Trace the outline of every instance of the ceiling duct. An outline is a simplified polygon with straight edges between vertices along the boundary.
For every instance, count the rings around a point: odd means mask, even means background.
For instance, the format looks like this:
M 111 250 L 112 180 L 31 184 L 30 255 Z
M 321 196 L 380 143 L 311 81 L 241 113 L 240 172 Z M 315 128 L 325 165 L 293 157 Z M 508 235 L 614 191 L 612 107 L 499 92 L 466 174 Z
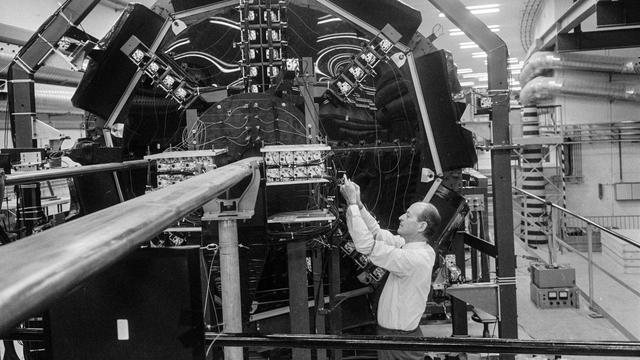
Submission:
M 577 70 L 626 74 L 640 74 L 640 60 L 637 58 L 616 57 L 579 53 L 536 52 L 526 62 L 522 70 L 520 77 L 520 81 L 523 87 L 527 83 L 547 70 L 554 69 Z
M 83 76 L 83 73 L 49 66 L 42 66 L 34 75 L 35 81 L 38 83 L 66 86 L 72 86 L 74 87 L 78 85 Z M 8 65 L 13 61 L 14 56 L 7 54 L 0 54 L 0 78 L 6 79 Z
M 603 81 L 602 77 L 586 72 L 573 72 L 569 74 L 557 74 L 552 77 L 538 77 L 528 82 L 522 89 L 520 95 L 520 102 L 525 106 L 530 105 L 534 105 L 540 101 L 546 99 L 559 95 L 605 97 L 610 99 L 640 102 L 640 84 L 636 83 L 627 83 Z

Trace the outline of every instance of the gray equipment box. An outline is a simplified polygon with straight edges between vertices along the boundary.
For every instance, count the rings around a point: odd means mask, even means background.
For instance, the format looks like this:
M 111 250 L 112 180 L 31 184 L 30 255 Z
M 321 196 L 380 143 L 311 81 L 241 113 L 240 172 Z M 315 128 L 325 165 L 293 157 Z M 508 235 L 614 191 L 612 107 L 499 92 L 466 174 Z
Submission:
M 532 264 L 530 268 L 531 272 L 531 283 L 536 285 L 539 288 L 575 287 L 575 269 L 565 265 L 559 265 L 559 267 L 555 268 L 551 266 L 543 264 Z
M 579 308 L 579 295 L 577 287 L 540 288 L 534 284 L 530 284 L 531 299 L 537 307 L 542 309 L 557 308 L 565 308 L 570 307 Z

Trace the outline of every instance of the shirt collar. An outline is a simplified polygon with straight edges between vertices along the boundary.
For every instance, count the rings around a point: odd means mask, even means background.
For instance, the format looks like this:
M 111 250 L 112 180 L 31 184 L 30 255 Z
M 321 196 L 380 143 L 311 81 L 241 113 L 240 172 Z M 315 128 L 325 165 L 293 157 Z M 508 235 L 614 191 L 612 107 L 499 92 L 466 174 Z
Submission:
M 427 245 L 426 241 L 420 241 L 418 242 L 412 242 L 406 243 L 401 247 L 404 248 L 426 248 L 428 244 Z

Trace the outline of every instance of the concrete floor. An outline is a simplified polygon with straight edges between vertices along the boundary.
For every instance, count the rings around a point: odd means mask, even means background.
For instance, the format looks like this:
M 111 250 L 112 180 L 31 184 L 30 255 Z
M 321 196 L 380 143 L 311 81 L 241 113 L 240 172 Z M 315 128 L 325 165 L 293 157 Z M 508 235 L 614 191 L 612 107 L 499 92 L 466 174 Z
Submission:
M 529 266 L 537 261 L 530 258 L 535 257 L 548 259 L 548 249 L 544 246 L 527 250 L 524 244 L 516 240 L 515 252 L 517 257 L 516 275 L 519 339 L 609 341 L 632 341 L 634 337 L 640 337 L 640 299 L 597 269 L 594 270 L 594 298 L 613 320 L 606 317 L 594 318 L 588 302 L 581 296 L 579 308 L 545 309 L 538 309 L 530 298 L 530 279 Z M 576 282 L 583 292 L 588 293 L 588 272 L 586 262 L 574 253 L 567 252 L 558 255 L 558 263 L 572 265 L 576 270 Z M 615 275 L 635 289 L 640 289 L 640 274 L 617 274 L 615 267 L 608 258 L 599 253 L 594 255 L 594 261 Z M 446 337 L 451 335 L 451 324 L 446 324 L 421 326 L 425 336 Z M 604 359 L 631 359 L 626 357 L 563 356 L 563 359 L 583 360 Z M 469 320 L 469 336 L 482 337 L 482 325 Z M 516 359 L 553 359 L 553 356 L 522 354 Z M 485 359 L 490 354 L 468 354 L 468 359 Z M 491 325 L 489 329 L 497 336 L 498 330 Z M 625 327 L 623 331 L 619 330 L 613 322 Z

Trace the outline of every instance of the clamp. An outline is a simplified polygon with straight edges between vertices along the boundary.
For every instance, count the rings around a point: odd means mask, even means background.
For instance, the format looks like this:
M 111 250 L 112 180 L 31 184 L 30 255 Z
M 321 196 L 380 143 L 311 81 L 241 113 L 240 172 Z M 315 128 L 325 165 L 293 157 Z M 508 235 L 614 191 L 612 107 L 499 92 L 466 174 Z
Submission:
M 215 198 L 203 206 L 204 213 L 201 220 L 205 221 L 233 220 L 244 219 L 251 219 L 255 212 L 255 205 L 259 189 L 260 181 L 260 169 L 256 161 L 251 163 L 252 177 L 250 183 L 239 198 L 229 199 Z

